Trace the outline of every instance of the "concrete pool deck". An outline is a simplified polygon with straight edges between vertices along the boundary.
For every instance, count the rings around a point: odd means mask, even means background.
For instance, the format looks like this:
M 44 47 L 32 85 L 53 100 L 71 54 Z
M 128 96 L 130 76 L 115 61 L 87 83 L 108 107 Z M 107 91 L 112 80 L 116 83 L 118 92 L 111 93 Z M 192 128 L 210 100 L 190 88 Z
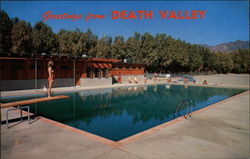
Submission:
M 88 159 L 125 159 L 129 158 L 140 159 L 164 159 L 185 158 L 189 159 L 194 158 L 249 158 L 249 91 L 216 104 L 193 115 L 192 119 L 188 120 L 181 120 L 165 127 L 163 127 L 154 132 L 136 139 L 120 146 L 110 146 L 88 136 L 60 127 L 54 125 L 39 118 L 29 125 L 27 121 L 18 124 L 6 130 L 6 124 L 1 124 L 1 159 L 36 158 L 70 158 L 75 159 L 79 158 Z M 3 108 L 1 111 L 1 119 L 5 121 L 5 112 Z M 16 112 L 11 112 L 11 118 L 15 118 L 20 115 Z M 17 123 L 10 123 L 12 125 Z
M 98 86 L 78 87 L 64 87 L 52 88 L 52 93 L 58 93 L 71 92 L 85 90 L 97 89 L 108 88 L 127 87 L 131 86 L 132 87 L 136 86 L 151 85 L 159 84 L 178 85 L 183 85 L 185 84 L 183 82 L 177 82 L 177 79 L 179 78 L 172 78 L 174 79 L 173 82 L 166 82 L 166 80 L 160 80 L 156 82 L 152 80 L 148 80 L 148 82 L 146 83 L 142 82 L 142 81 L 136 84 L 134 83 L 126 83 L 120 84 L 106 85 Z M 5 91 L 1 92 L 0 97 L 4 98 L 7 97 L 7 98 L 12 97 L 24 96 L 33 95 L 43 95 L 47 94 L 46 90 L 40 89 L 33 89 L 29 90 L 23 90 L 9 91 Z M 186 84 L 185 85 L 190 86 L 194 86 L 211 87 L 215 87 L 234 88 L 249 89 L 249 85 L 239 85 L 225 84 L 221 84 L 217 85 L 211 84 L 206 85 L 200 84 L 195 84 L 189 83 L 191 84 Z

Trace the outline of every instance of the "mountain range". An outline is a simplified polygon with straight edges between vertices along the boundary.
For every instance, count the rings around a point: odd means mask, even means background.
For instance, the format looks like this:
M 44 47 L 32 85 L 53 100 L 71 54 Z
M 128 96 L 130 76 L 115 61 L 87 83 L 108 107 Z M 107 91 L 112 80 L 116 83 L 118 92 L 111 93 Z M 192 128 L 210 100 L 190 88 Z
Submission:
M 242 41 L 238 40 L 234 42 L 228 42 L 220 44 L 214 46 L 210 46 L 205 44 L 200 45 L 207 48 L 208 48 L 212 51 L 228 52 L 237 51 L 235 50 L 244 49 L 249 49 L 249 43 L 250 45 L 249 41 Z

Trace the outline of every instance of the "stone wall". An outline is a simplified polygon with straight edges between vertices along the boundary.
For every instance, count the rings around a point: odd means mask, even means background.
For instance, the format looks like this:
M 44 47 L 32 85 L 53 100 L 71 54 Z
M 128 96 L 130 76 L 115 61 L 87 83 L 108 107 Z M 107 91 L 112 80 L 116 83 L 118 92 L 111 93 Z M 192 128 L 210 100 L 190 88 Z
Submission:
M 39 88 L 37 89 L 43 88 L 47 88 L 48 86 L 48 80 L 46 79 L 37 79 L 37 87 L 35 87 L 35 79 L 30 79 L 26 80 L 1 80 L 0 89 L 1 91 L 5 91 L 18 90 L 32 89 Z M 72 78 L 64 78 L 60 79 L 56 78 L 58 79 L 54 79 L 53 86 L 53 88 L 58 87 L 67 87 L 74 86 L 74 79 Z
M 80 86 L 83 87 L 91 87 L 105 85 L 112 85 L 112 78 L 91 78 L 93 79 L 89 78 L 81 78 L 80 81 Z

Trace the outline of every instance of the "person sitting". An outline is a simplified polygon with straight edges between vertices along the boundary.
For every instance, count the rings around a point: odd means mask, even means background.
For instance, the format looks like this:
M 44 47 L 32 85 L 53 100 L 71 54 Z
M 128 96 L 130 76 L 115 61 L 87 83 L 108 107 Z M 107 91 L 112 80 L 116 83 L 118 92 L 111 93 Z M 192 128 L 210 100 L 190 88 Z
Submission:
M 184 83 L 187 84 L 188 82 L 188 78 L 184 78 Z
M 127 79 L 129 83 L 132 83 L 131 77 L 127 77 L 129 78 Z
M 136 76 L 134 78 L 134 82 L 137 83 L 138 83 L 138 80 Z
M 155 71 L 154 76 L 154 80 L 156 83 L 157 79 L 157 73 Z
M 207 85 L 208 83 L 205 79 L 203 83 L 205 85 Z

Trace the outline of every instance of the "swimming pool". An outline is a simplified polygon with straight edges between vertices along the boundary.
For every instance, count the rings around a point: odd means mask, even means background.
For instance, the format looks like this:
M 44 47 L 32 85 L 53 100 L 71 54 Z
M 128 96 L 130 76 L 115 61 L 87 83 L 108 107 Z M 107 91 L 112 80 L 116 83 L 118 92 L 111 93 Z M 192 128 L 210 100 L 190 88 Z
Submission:
M 87 90 L 65 94 L 70 96 L 70 98 L 66 99 L 44 102 L 30 105 L 31 112 L 38 115 L 57 121 L 75 128 L 89 132 L 94 134 L 114 141 L 118 141 L 125 138 L 161 124 L 174 119 L 185 114 L 186 109 L 184 108 L 177 112 L 178 108 L 177 107 L 182 101 L 188 99 L 193 102 L 188 105 L 193 107 L 193 111 L 197 110 L 245 91 L 246 90 L 240 89 L 218 88 L 190 86 L 187 87 L 179 85 L 163 85 L 158 85 L 136 86 L 130 87 L 110 88 L 91 90 Z M 14 100 L 21 100 L 35 97 L 27 97 L 25 98 L 19 98 Z M 4 99 L 4 102 L 13 101 Z

